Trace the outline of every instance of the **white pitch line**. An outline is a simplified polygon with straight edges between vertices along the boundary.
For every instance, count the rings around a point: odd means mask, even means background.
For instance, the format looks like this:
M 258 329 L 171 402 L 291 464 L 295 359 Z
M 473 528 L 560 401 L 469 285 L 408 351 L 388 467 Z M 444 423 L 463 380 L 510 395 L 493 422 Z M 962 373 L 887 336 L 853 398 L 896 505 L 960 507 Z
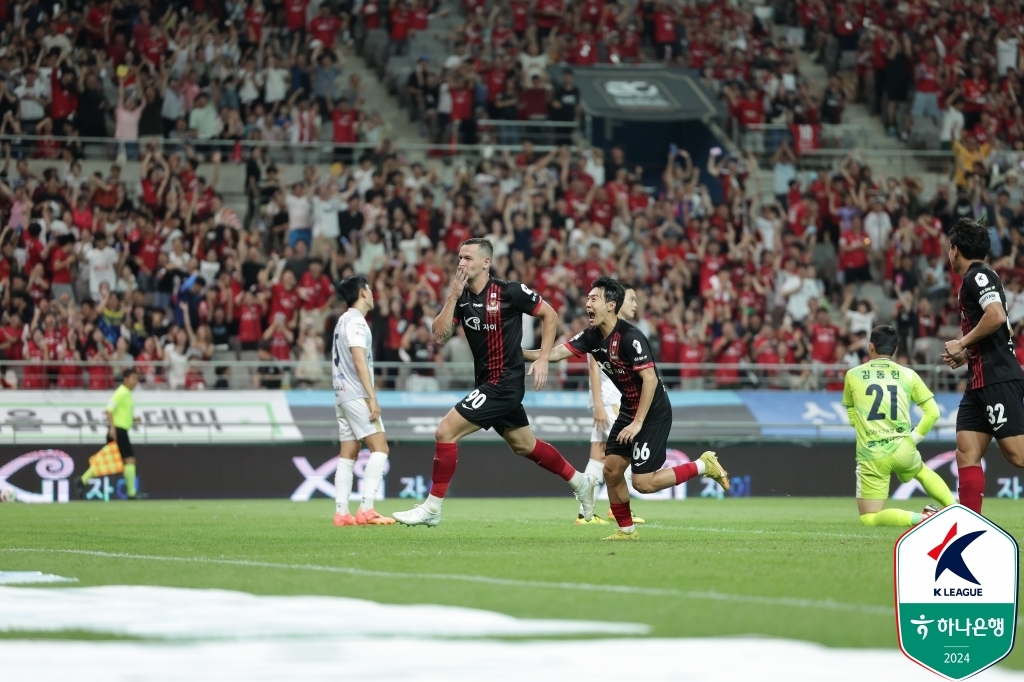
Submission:
M 842 533 L 823 531 L 799 531 L 764 529 L 749 529 L 668 525 L 658 521 L 643 524 L 643 529 L 657 529 L 696 532 L 739 534 L 779 535 L 795 536 L 858 539 L 891 541 L 891 539 L 881 535 L 870 533 Z M 518 523 L 526 524 L 564 526 L 569 524 L 559 521 L 520 519 Z M 508 519 L 473 519 L 479 522 L 503 522 Z
M 88 550 L 60 549 L 0 548 L 2 552 L 55 553 L 122 559 L 223 565 L 292 570 L 306 570 L 376 578 L 453 581 L 513 587 L 570 590 L 668 597 L 801 608 L 832 610 L 891 616 L 893 611 L 892 607 L 839 602 L 828 599 L 821 600 L 786 597 L 767 597 L 722 593 L 711 590 L 705 591 L 584 583 L 554 582 L 511 579 L 477 575 L 395 572 L 310 564 L 291 564 L 239 559 L 221 559 L 202 557 L 184 557 L 145 555 Z

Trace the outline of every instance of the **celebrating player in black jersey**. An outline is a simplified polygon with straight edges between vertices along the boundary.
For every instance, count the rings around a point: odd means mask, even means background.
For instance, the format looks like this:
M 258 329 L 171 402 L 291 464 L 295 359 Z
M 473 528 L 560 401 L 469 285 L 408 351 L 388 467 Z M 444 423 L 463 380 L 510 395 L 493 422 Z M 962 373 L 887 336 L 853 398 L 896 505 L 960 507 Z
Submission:
M 634 325 L 616 317 L 626 295 L 623 285 L 611 277 L 601 276 L 593 282 L 586 306 L 590 321 L 590 327 L 554 349 L 547 359 L 554 363 L 569 357 L 591 354 L 621 393 L 620 412 L 608 436 L 604 474 L 612 510 L 620 529 L 606 540 L 632 540 L 638 537 L 633 524 L 624 472 L 631 462 L 633 487 L 640 493 L 651 493 L 677 485 L 697 475 L 703 475 L 718 481 L 724 488 L 729 489 L 729 479 L 712 452 L 705 452 L 698 461 L 662 470 L 666 457 L 666 446 L 672 422 L 672 411 L 666 390 L 660 378 L 646 337 Z M 525 359 L 541 361 L 544 357 L 541 351 L 524 351 Z
M 576 471 L 553 446 L 534 437 L 522 404 L 526 374 L 533 374 L 535 391 L 546 384 L 548 357 L 555 336 L 557 314 L 542 298 L 523 284 L 492 278 L 489 273 L 493 245 L 486 239 L 476 238 L 465 241 L 459 252 L 459 264 L 443 308 L 432 324 L 434 342 L 441 346 L 452 337 L 455 324 L 461 323 L 473 354 L 477 387 L 446 415 L 437 429 L 431 491 L 425 502 L 408 511 L 393 514 L 396 520 L 404 524 L 435 526 L 439 523 L 442 503 L 457 464 L 457 441 L 478 430 L 492 428 L 502 436 L 514 452 L 563 477 L 583 504 L 587 521 L 592 517 L 596 477 Z M 524 313 L 542 319 L 542 348 L 537 354 L 540 359 L 525 373 L 522 345 L 522 317 Z
M 963 279 L 959 295 L 962 338 L 945 343 L 944 362 L 953 369 L 968 363 L 969 384 L 960 404 L 956 426 L 956 456 L 959 473 L 960 502 L 980 514 L 985 484 L 981 460 L 993 437 L 1007 460 L 1018 467 L 1024 467 L 1024 374 L 1014 354 L 1012 331 L 1007 318 L 1005 292 L 997 274 L 983 262 L 990 250 L 990 239 L 987 227 L 967 218 L 960 218 L 950 232 L 949 260 L 952 267 Z

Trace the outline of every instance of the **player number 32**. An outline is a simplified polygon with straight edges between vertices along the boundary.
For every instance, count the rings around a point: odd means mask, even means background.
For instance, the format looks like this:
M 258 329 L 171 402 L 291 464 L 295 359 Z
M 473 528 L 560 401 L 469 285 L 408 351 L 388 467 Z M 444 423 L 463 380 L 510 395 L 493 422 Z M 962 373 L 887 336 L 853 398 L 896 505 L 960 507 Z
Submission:
M 1005 417 L 1005 409 L 1003 403 L 996 403 L 998 404 L 986 406 L 988 415 L 988 421 L 993 426 L 998 425 L 997 429 L 1008 421 Z

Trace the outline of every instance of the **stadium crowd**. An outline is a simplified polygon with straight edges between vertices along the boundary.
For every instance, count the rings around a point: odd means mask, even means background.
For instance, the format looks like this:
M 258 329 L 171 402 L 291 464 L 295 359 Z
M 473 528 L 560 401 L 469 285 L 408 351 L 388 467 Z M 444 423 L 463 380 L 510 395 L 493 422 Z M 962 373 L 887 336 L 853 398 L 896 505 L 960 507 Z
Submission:
M 125 157 L 141 161 L 141 182 L 125 182 L 117 162 L 107 172 L 84 175 L 79 142 L 3 143 L 0 172 L 0 280 L 3 290 L 0 348 L 6 360 L 32 360 L 20 377 L 20 387 L 108 388 L 117 369 L 134 363 L 146 384 L 193 388 L 230 385 L 225 366 L 213 376 L 198 363 L 239 357 L 261 361 L 253 386 L 322 385 L 325 339 L 340 308 L 333 284 L 353 272 L 368 275 L 379 305 L 371 315 L 375 360 L 389 362 L 467 362 L 472 358 L 461 334 L 439 351 L 428 332 L 464 239 L 484 235 L 494 243 L 494 274 L 533 286 L 561 315 L 563 340 L 588 324 L 581 305 L 590 281 L 611 272 L 638 287 L 640 328 L 652 339 L 661 363 L 717 363 L 711 372 L 691 366 L 664 371 L 670 386 L 842 387 L 842 366 L 861 361 L 881 297 L 892 297 L 907 362 L 935 362 L 941 329 L 957 328 L 956 281 L 945 260 L 944 233 L 959 215 L 992 217 L 993 255 L 1006 275 L 1011 321 L 1019 332 L 1024 318 L 1020 260 L 1021 191 L 1010 173 L 1000 192 L 966 172 L 964 191 L 924 196 L 921 182 L 872 177 L 870 168 L 848 157 L 835 175 L 798 172 L 797 151 L 784 141 L 771 159 L 772 187 L 761 187 L 756 158 L 715 154 L 699 169 L 685 150 L 670 153 L 658 188 L 652 194 L 623 148 L 537 151 L 531 141 L 448 175 L 430 164 L 407 163 L 387 139 L 379 118 L 360 112 L 360 82 L 341 73 L 352 14 L 313 8 L 299 2 L 182 8 L 91 1 L 80 16 L 27 3 L 0 11 L 21 13 L 0 31 L 0 105 L 5 133 L 113 137 L 125 142 Z M 610 49 L 633 32 L 647 35 L 659 58 L 702 66 L 743 122 L 757 109 L 752 70 L 793 115 L 823 115 L 830 103 L 813 99 L 795 75 L 791 52 L 758 38 L 760 21 L 716 2 L 675 13 L 667 3 L 645 4 L 633 15 L 614 3 L 567 6 L 556 0 L 540 0 L 524 17 L 514 1 L 487 14 L 471 4 L 450 66 L 419 62 L 408 87 L 445 80 L 448 95 L 475 83 L 472 100 L 493 110 L 547 72 L 538 58 L 577 65 L 589 31 L 598 31 L 597 59 L 640 59 Z M 374 145 L 364 154 L 341 147 L 337 162 L 285 178 L 259 145 L 214 150 L 210 140 L 305 140 L 328 118 L 335 143 L 364 140 Z M 399 3 L 387 13 L 370 1 L 362 3 L 358 21 L 388 24 L 396 54 L 405 49 L 395 25 L 439 8 Z M 244 161 L 247 210 L 241 217 L 226 205 L 220 184 L 222 164 Z M 461 120 L 427 89 L 419 91 L 418 110 L 440 135 Z M 579 115 L 571 71 L 541 99 L 559 116 Z M 586 386 L 586 364 L 569 361 L 559 373 L 566 388 Z M 409 388 L 436 388 L 437 367 L 412 366 Z M 41 175 L 31 172 L 24 155 L 54 160 Z M 525 346 L 538 338 L 527 320 Z M 748 372 L 746 363 L 780 367 Z M 397 378 L 387 369 L 380 380 L 390 386 Z
M 943 149 L 954 151 L 967 173 L 973 172 L 976 158 L 988 158 L 986 170 L 998 161 L 1005 170 L 1007 153 L 1024 151 L 1024 114 L 1021 107 L 1021 52 L 1024 47 L 1024 17 L 1019 6 L 1000 0 L 989 3 L 927 2 L 915 1 L 889 6 L 880 3 L 846 2 L 833 7 L 819 0 L 802 0 L 796 3 L 796 22 L 804 32 L 807 47 L 823 59 L 830 41 L 838 54 L 850 54 L 853 60 L 836 60 L 856 74 L 857 90 L 883 118 L 890 135 L 910 139 L 917 123 L 931 121 L 926 133 L 937 132 Z

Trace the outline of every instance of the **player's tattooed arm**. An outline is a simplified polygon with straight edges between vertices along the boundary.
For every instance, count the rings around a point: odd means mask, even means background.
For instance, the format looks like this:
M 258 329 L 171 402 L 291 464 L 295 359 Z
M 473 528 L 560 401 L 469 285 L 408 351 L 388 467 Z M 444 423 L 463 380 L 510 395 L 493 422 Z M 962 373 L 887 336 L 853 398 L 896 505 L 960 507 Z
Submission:
M 435 344 L 442 347 L 453 336 L 455 327 L 452 315 L 448 314 L 446 317 L 443 309 L 442 311 L 434 320 L 432 324 L 432 337 Z

